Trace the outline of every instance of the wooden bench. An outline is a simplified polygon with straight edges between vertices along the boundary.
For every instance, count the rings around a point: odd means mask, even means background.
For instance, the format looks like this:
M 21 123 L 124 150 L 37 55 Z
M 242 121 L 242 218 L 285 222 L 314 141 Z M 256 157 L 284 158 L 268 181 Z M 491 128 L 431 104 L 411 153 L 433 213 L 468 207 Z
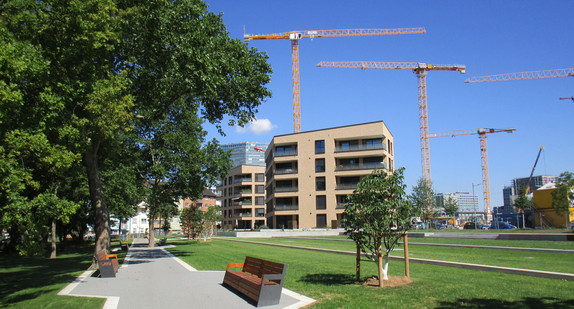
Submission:
M 128 251 L 129 247 L 129 245 L 127 241 L 125 242 L 120 239 L 120 244 L 122 251 Z
M 257 307 L 273 305 L 279 304 L 282 291 L 283 282 L 285 275 L 286 265 L 247 256 L 243 264 L 239 263 L 228 263 L 223 282 L 223 284 L 238 291 L 256 303 Z M 230 270 L 230 268 L 241 268 L 241 270 Z
M 96 258 L 97 259 L 100 273 L 100 277 L 115 277 L 117 272 L 119 268 L 119 265 L 116 254 L 106 254 L 106 250 L 102 250 L 97 253 Z

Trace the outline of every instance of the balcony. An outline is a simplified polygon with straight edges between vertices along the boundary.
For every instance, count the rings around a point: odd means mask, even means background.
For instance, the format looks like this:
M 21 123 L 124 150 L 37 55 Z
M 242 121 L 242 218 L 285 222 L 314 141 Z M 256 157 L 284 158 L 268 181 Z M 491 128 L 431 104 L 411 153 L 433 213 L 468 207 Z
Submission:
M 350 164 L 340 165 L 335 168 L 336 171 L 340 171 L 359 170 L 364 170 L 383 169 L 387 169 L 387 164 L 385 163 L 378 162 L 376 163 L 368 163 Z
M 293 174 L 298 173 L 298 169 L 296 168 L 279 168 L 275 169 L 275 175 L 289 174 Z
M 252 178 L 237 178 L 232 182 L 235 184 L 245 182 L 252 182 Z
M 249 212 L 244 212 L 246 213 L 240 213 L 238 214 L 240 218 L 241 217 L 250 217 L 253 215 Z
M 336 185 L 336 189 L 339 190 L 353 190 L 357 188 L 358 187 L 358 183 L 340 183 Z
M 335 148 L 335 152 L 350 152 L 355 151 L 376 150 L 387 150 L 387 146 L 383 143 L 384 144 L 378 144 L 358 145 L 354 145 L 338 146 Z
M 296 149 L 286 149 L 288 150 L 280 151 L 275 151 L 274 154 L 275 157 L 295 156 L 298 154 L 298 153 Z
M 283 192 L 298 192 L 298 186 L 283 186 L 279 187 L 275 187 L 275 189 L 274 191 L 278 193 Z
M 275 204 L 274 210 L 277 211 L 295 210 L 297 210 L 299 209 L 298 204 L 277 204 L 276 206 Z

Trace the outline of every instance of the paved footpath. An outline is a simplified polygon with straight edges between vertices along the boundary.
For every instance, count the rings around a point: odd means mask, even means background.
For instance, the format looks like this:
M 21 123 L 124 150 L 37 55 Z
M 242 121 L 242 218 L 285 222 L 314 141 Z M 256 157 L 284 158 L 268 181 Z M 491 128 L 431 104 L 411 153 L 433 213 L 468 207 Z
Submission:
M 253 304 L 223 286 L 224 271 L 198 271 L 160 247 L 152 248 L 147 248 L 147 243 L 145 239 L 136 239 L 132 245 L 126 257 L 115 278 L 98 278 L 92 276 L 93 271 L 86 271 L 72 283 L 57 294 L 62 295 L 107 298 L 104 309 L 113 308 L 152 308 L 156 309 L 179 308 L 256 308 Z M 284 288 L 281 300 L 279 305 L 263 307 L 269 309 L 287 308 L 292 309 L 304 307 L 314 302 L 314 300 Z

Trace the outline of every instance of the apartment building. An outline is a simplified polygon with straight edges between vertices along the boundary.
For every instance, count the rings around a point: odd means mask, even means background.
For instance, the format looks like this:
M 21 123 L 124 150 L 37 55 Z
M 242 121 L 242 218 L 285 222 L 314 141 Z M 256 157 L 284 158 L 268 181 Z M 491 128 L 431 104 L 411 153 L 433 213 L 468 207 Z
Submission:
M 266 211 L 267 225 L 271 228 L 299 229 L 304 228 L 340 228 L 346 195 L 352 194 L 361 178 L 376 169 L 394 170 L 393 137 L 383 121 L 374 122 L 312 131 L 275 136 L 267 148 L 265 173 L 266 179 Z
M 184 207 L 185 208 L 194 207 L 202 211 L 207 211 L 210 206 L 217 206 L 216 194 L 210 189 L 205 188 L 202 194 L 202 198 L 193 200 L 189 198 L 180 198 L 178 205 L 178 210 L 180 214 Z M 177 216 L 172 218 L 170 221 L 171 232 L 176 233 L 182 232 L 181 220 L 178 214 Z M 163 222 L 157 221 L 153 223 L 155 228 L 156 222 L 159 227 L 163 226 Z
M 231 169 L 226 177 L 222 180 L 221 185 L 216 188 L 221 192 L 221 204 L 223 215 L 223 227 L 226 229 L 254 229 L 266 225 L 265 210 L 265 181 L 264 176 L 265 170 L 265 166 L 261 165 L 241 165 Z

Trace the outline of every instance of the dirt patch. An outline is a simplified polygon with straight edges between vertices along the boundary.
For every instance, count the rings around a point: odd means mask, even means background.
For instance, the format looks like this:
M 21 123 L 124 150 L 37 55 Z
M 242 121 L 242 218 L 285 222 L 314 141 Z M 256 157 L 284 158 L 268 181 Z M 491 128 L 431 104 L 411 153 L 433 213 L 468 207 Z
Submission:
M 396 287 L 400 286 L 407 285 L 414 282 L 412 280 L 406 277 L 400 276 L 389 276 L 389 280 L 384 280 L 383 285 L 383 287 Z M 362 284 L 363 285 L 370 286 L 374 286 L 378 287 L 379 285 L 379 280 L 377 276 L 373 276 L 365 280 Z

